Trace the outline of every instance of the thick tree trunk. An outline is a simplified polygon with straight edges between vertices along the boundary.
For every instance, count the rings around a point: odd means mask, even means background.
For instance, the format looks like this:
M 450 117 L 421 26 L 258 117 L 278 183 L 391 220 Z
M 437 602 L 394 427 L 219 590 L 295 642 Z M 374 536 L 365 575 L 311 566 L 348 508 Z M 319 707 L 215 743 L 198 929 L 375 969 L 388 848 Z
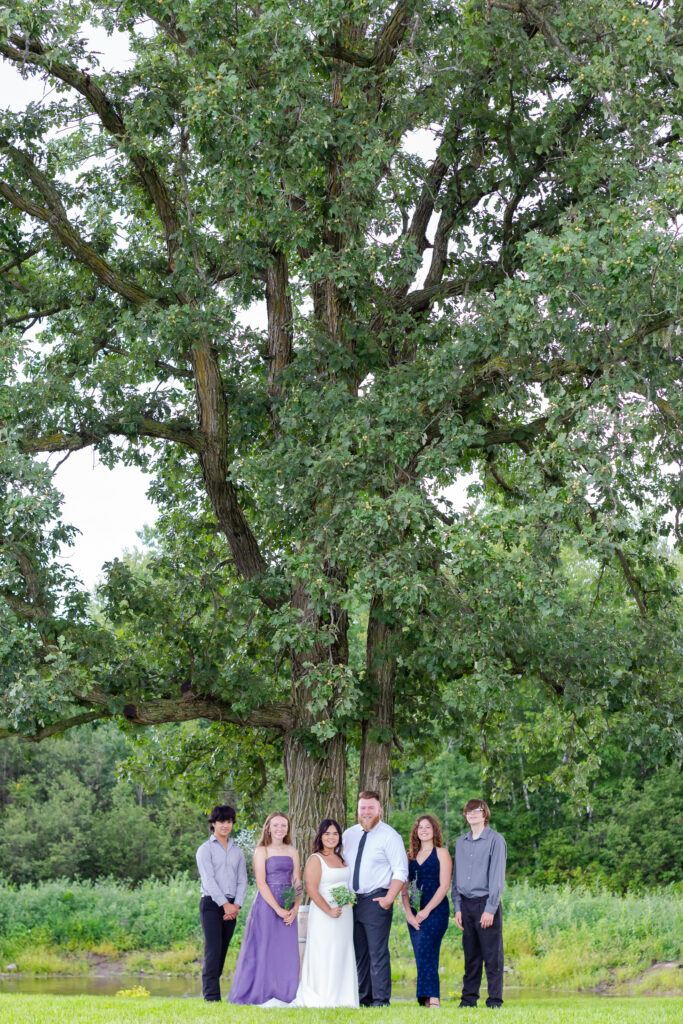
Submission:
M 394 730 L 394 682 L 396 670 L 396 660 L 390 651 L 392 630 L 386 619 L 381 598 L 375 597 L 371 603 L 367 634 L 366 660 L 368 677 L 373 691 L 373 703 L 369 713 L 362 725 L 359 790 L 373 790 L 378 791 L 386 818 L 389 810 L 391 793 L 391 764 Z
M 303 863 L 310 852 L 311 843 L 320 822 L 325 817 L 335 818 L 344 829 L 346 822 L 346 736 L 337 735 L 327 742 L 322 753 L 310 754 L 292 732 L 284 739 L 284 761 L 289 800 L 289 813 L 293 821 L 295 833 L 294 839 Z
M 323 618 L 313 609 L 304 586 L 298 585 L 292 592 L 292 605 L 301 611 L 301 621 L 327 627 L 333 638 L 331 643 L 318 639 L 305 655 L 291 651 L 295 727 L 286 732 L 284 738 L 284 762 L 289 799 L 289 808 L 296 834 L 295 841 L 303 860 L 309 854 L 312 839 L 322 818 L 333 817 L 344 827 L 346 818 L 346 736 L 338 734 L 323 743 L 305 746 L 297 730 L 308 731 L 319 719 L 310 712 L 310 703 L 315 694 L 316 678 L 321 669 L 324 677 L 326 668 L 348 664 L 348 614 L 336 604 L 330 604 L 328 615 Z M 332 720 L 337 695 L 333 690 L 326 714 Z M 325 571 L 332 579 L 335 570 L 327 564 Z

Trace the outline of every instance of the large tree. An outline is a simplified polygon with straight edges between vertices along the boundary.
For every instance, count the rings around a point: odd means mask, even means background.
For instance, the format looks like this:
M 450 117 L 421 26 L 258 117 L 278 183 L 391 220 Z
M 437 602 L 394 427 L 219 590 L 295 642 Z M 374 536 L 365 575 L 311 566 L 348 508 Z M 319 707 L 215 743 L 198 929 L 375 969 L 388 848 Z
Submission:
M 428 0 L 240 3 L 126 0 L 118 4 L 25 1 L 5 4 L 0 13 L 0 57 L 24 77 L 45 80 L 45 97 L 0 120 L 0 284 L 3 387 L 0 410 L 3 451 L 0 500 L 3 712 L 7 728 L 36 738 L 95 717 L 117 715 L 141 724 L 207 719 L 257 771 L 269 749 L 282 752 L 293 813 L 303 836 L 324 813 L 345 817 L 346 743 L 360 746 L 360 783 L 388 795 L 393 744 L 449 718 L 454 727 L 486 729 L 523 695 L 555 702 L 552 720 L 572 748 L 576 735 L 629 705 L 666 733 L 681 637 L 676 585 L 661 538 L 683 503 L 681 487 L 680 214 L 683 197 L 680 141 L 683 11 L 680 1 L 578 0 L 574 3 Z M 54 556 L 69 530 L 59 524 L 43 453 L 68 453 L 89 446 L 108 464 L 131 461 L 148 469 L 161 518 L 145 570 L 112 564 L 95 616 Z M 576 545 L 596 569 L 584 601 L 568 600 L 561 548 Z M 132 57 L 113 68 L 87 41 L 93 26 L 126 36 Z M 599 596 L 613 565 L 623 574 L 625 613 L 617 622 Z M 473 473 L 477 492 L 465 513 L 448 507 L 448 488 Z M 245 313 L 264 304 L 263 325 Z

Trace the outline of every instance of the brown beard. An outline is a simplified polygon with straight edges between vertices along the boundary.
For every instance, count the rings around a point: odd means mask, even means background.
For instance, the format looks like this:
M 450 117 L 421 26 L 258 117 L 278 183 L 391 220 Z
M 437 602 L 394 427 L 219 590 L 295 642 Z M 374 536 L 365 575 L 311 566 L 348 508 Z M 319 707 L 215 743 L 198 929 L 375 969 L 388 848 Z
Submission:
M 381 820 L 381 814 L 378 814 L 372 821 L 372 822 L 367 830 L 368 831 L 375 827 L 377 823 Z M 358 823 L 362 825 L 359 816 Z

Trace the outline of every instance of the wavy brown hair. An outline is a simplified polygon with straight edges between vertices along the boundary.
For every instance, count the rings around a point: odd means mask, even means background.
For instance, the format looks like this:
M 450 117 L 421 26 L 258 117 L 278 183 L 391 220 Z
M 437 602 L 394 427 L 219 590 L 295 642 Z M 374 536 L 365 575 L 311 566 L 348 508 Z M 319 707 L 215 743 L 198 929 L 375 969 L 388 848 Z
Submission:
M 272 842 L 272 838 L 270 830 L 270 824 L 273 819 L 277 817 L 284 818 L 287 822 L 288 827 L 287 832 L 283 840 L 283 845 L 291 845 L 292 841 L 291 836 L 291 821 L 289 817 L 282 812 L 277 811 L 269 814 L 263 826 L 262 833 L 256 846 L 269 846 Z
M 421 842 L 418 836 L 418 828 L 421 821 L 426 820 L 431 824 L 433 831 L 433 842 L 435 847 L 443 847 L 443 843 L 442 826 L 437 818 L 429 814 L 423 814 L 417 818 L 411 830 L 409 842 L 409 847 L 408 856 L 409 860 L 415 860 L 419 851 L 421 846 Z

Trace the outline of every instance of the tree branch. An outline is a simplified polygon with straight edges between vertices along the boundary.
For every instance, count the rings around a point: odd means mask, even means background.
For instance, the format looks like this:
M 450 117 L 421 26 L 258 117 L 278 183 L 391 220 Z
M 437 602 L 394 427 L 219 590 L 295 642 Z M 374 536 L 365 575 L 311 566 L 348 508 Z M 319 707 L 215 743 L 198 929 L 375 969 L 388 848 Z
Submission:
M 38 169 L 29 156 L 8 143 L 6 139 L 0 138 L 0 152 L 5 152 L 17 164 L 28 173 L 32 181 L 50 205 L 45 207 L 18 193 L 6 182 L 0 180 L 0 194 L 14 207 L 48 225 L 57 238 L 75 255 L 79 262 L 89 269 L 107 288 L 139 306 L 152 301 L 153 297 L 134 282 L 125 279 L 82 239 L 66 217 L 63 206 L 52 183 Z
M 64 311 L 70 308 L 70 304 L 62 304 L 42 309 L 32 310 L 20 316 L 10 317 L 0 321 L 0 329 L 7 327 L 16 326 L 28 322 L 28 329 L 41 319 Z
M 105 419 L 98 425 L 77 433 L 70 433 L 56 431 L 31 438 L 20 439 L 19 444 L 20 450 L 27 453 L 67 451 L 75 451 L 97 443 L 107 437 L 113 435 L 125 436 L 130 439 L 142 436 L 158 439 L 163 439 L 178 443 L 198 453 L 204 452 L 206 448 L 206 439 L 202 432 L 188 426 L 187 421 L 169 421 L 162 424 L 148 416 L 131 417 L 130 423 L 112 419 Z
M 217 353 L 208 341 L 198 341 L 190 351 L 195 381 L 195 390 L 199 412 L 199 429 L 204 439 L 200 460 L 205 486 L 220 527 L 228 541 L 236 568 L 247 580 L 265 575 L 267 564 L 239 503 L 237 490 L 231 478 L 228 453 L 229 439 L 226 402 Z
M 196 53 L 195 47 L 188 47 L 189 36 L 183 29 L 179 28 L 173 15 L 162 17 L 158 13 L 147 10 L 147 15 L 172 41 L 186 49 L 190 53 Z
M 534 27 L 542 34 L 549 46 L 561 53 L 572 66 L 580 69 L 584 66 L 577 57 L 562 41 L 555 27 L 536 6 L 527 2 L 506 2 L 506 0 L 488 0 L 490 6 L 509 11 L 514 14 L 519 14 L 526 19 L 527 25 Z M 600 87 L 598 91 L 604 106 L 609 116 L 613 118 L 614 114 L 607 94 Z
M 523 492 L 508 482 L 502 475 L 496 466 L 493 452 L 489 451 L 486 456 L 487 468 L 492 477 L 501 489 L 508 494 L 522 501 L 525 496 Z
M 414 4 L 408 0 L 400 0 L 386 21 L 375 44 L 373 60 L 373 65 L 378 72 L 382 72 L 393 63 L 396 58 L 400 44 L 412 19 Z
M 266 282 L 266 298 L 268 322 L 268 355 L 269 359 L 268 374 L 268 392 L 271 397 L 276 397 L 280 392 L 279 378 L 281 373 L 290 362 L 292 357 L 292 331 L 293 313 L 288 288 L 288 268 L 286 256 L 280 251 L 272 253 L 272 261 L 268 264 Z
M 127 130 L 123 119 L 90 73 L 84 73 L 75 67 L 54 59 L 39 41 L 20 35 L 11 35 L 8 42 L 0 41 L 0 53 L 21 66 L 32 65 L 45 70 L 48 74 L 73 87 L 86 99 L 106 130 L 119 140 L 127 139 Z M 180 225 L 175 209 L 165 184 L 149 157 L 129 145 L 127 151 L 143 185 L 155 208 L 163 226 L 168 255 L 171 260 L 176 248 Z
M 406 239 L 412 241 L 420 256 L 429 245 L 426 233 L 435 205 L 437 197 L 448 168 L 448 162 L 442 159 L 441 153 L 444 148 L 443 142 L 430 168 L 419 198 L 416 204 L 411 223 L 406 233 Z
M 372 55 L 355 50 L 345 45 L 339 38 L 335 38 L 332 44 L 321 49 L 322 56 L 343 62 L 361 68 L 374 69 L 379 74 L 392 64 L 396 58 L 400 44 L 404 37 L 413 15 L 413 3 L 408 0 L 401 0 L 388 16 L 375 41 Z
M 141 700 L 134 696 L 119 698 L 123 703 L 122 714 L 127 721 L 141 725 L 151 725 L 194 720 L 200 718 L 215 721 L 229 722 L 248 727 L 276 729 L 283 731 L 291 730 L 295 725 L 292 709 L 287 702 L 271 702 L 242 715 L 237 714 L 229 703 L 201 695 L 186 695 L 179 698 L 161 698 Z M 111 704 L 111 695 L 97 691 L 83 696 L 83 702 Z
M 14 259 L 8 263 L 0 267 L 0 276 L 18 267 L 19 267 L 30 259 L 40 251 L 40 247 L 36 247 L 28 250 L 26 253 L 19 255 Z
M 374 63 L 374 55 L 367 55 L 351 49 L 345 46 L 336 38 L 332 45 L 325 47 L 320 51 L 323 57 L 341 61 L 358 67 L 367 68 L 373 67 Z
M 50 726 L 43 727 L 33 734 L 25 735 L 6 729 L 0 729 L 0 739 L 15 738 L 21 741 L 36 743 L 52 736 L 60 734 L 76 726 L 88 723 L 97 720 L 108 719 L 112 717 L 109 712 L 102 710 L 76 715 Z
M 45 608 L 32 603 L 8 591 L 1 592 L 1 597 L 14 613 L 24 620 L 43 624 L 49 617 L 48 613 Z
M 175 699 L 165 698 L 139 700 L 134 696 L 114 699 L 111 694 L 96 690 L 75 698 L 82 704 L 101 704 L 102 708 L 82 713 L 44 727 L 29 735 L 24 735 L 12 730 L 0 729 L 0 739 L 14 737 L 29 742 L 37 742 L 82 724 L 101 719 L 111 719 L 120 715 L 128 722 L 139 725 L 154 725 L 203 719 L 212 721 L 227 722 L 249 728 L 264 728 L 287 732 L 296 727 L 290 705 L 284 702 L 272 702 L 255 709 L 242 716 L 235 713 L 230 704 L 207 697 L 190 695 Z M 119 706 L 119 711 L 112 708 L 113 702 Z
M 499 263 L 481 261 L 476 271 L 470 276 L 437 283 L 409 292 L 398 304 L 398 309 L 408 309 L 415 313 L 425 311 L 432 307 L 440 299 L 456 297 L 465 294 L 476 286 L 478 291 L 482 288 L 491 288 L 504 279 L 504 272 Z

